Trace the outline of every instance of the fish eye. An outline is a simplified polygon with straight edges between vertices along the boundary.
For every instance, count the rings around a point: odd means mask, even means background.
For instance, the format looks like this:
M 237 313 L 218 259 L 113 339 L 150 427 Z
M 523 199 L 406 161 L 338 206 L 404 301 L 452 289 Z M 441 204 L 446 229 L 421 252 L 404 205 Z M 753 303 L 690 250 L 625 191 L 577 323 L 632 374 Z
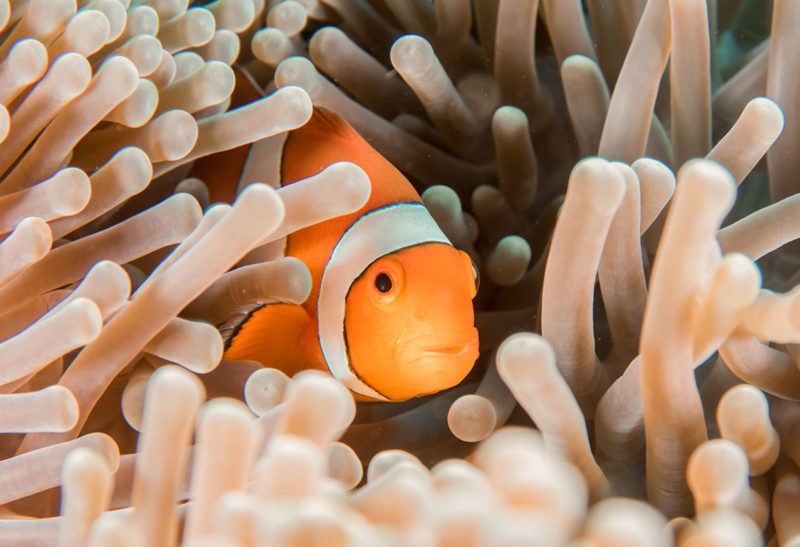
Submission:
M 469 254 L 461 250 L 457 250 L 458 254 L 463 264 L 466 273 L 471 276 L 470 298 L 474 298 L 477 294 L 480 282 L 480 275 L 478 266 Z
M 472 259 L 471 263 L 473 279 L 476 293 L 479 289 L 480 285 L 480 274 L 477 266 L 474 261 Z
M 389 257 L 384 257 L 370 268 L 368 276 L 366 280 L 370 296 L 377 305 L 384 305 L 393 301 L 402 289 L 405 277 L 402 264 L 396 259 Z
M 376 288 L 379 292 L 384 294 L 388 293 L 392 290 L 393 286 L 392 280 L 390 276 L 384 272 L 380 272 L 375 278 L 374 284 Z

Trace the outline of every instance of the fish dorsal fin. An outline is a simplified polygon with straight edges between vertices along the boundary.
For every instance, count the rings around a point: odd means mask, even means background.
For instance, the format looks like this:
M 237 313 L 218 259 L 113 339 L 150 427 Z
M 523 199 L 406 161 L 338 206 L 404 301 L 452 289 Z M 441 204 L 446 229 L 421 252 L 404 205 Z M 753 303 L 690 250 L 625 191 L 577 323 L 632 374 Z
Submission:
M 302 306 L 290 304 L 262 304 L 255 307 L 241 317 L 232 319 L 221 326 L 220 330 L 225 341 L 224 359 L 258 361 L 265 366 L 279 369 L 291 376 L 300 370 L 307 368 L 319 368 L 318 364 L 312 362 L 313 352 L 306 351 L 305 342 L 307 332 L 313 321 Z
M 318 135 L 329 139 L 333 134 L 340 138 L 355 138 L 361 140 L 362 138 L 341 116 L 323 107 L 318 106 L 314 106 L 311 118 L 305 125 L 295 131 Z
M 370 179 L 372 190 L 368 203 L 359 213 L 396 202 L 420 202 L 420 197 L 405 177 L 385 158 L 368 143 L 346 120 L 335 113 L 322 107 L 315 106 L 311 117 L 305 125 L 290 132 L 284 144 L 281 166 L 281 185 L 289 184 L 317 174 L 334 162 L 347 161 L 357 164 L 366 172 Z

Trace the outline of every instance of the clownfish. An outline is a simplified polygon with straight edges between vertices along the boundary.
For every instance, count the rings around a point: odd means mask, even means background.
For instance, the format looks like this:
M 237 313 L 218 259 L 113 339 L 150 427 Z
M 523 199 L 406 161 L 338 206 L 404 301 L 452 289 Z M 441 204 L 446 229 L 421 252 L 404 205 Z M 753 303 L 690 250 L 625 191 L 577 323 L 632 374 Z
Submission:
M 366 204 L 354 213 L 338 217 L 289 234 L 284 254 L 303 260 L 310 272 L 313 284 L 309 298 L 302 304 L 261 304 L 251 310 L 226 335 L 224 358 L 234 360 L 253 360 L 291 374 L 310 367 L 327 371 L 363 400 L 400 401 L 436 392 L 456 385 L 470 372 L 478 356 L 478 334 L 474 324 L 472 301 L 476 294 L 477 272 L 468 253 L 455 249 L 426 209 L 410 182 L 338 115 L 316 106 L 309 122 L 287 135 L 282 152 L 281 185 L 287 185 L 318 173 L 333 162 L 350 161 L 364 169 L 371 182 L 371 194 Z

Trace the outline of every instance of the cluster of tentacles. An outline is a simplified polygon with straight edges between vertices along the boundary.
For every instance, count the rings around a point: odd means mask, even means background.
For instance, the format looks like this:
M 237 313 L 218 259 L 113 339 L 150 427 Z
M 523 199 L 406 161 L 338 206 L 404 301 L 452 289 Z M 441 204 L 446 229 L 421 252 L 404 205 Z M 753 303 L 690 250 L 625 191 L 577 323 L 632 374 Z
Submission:
M 660 0 L 282 0 L 152 0 L 0 0 L 0 542 L 18 545 L 604 545 L 790 545 L 800 536 L 800 303 L 796 289 L 800 204 L 799 5 L 795 2 Z M 310 117 L 313 103 L 340 114 L 417 186 L 427 207 L 455 246 L 471 254 L 484 279 L 475 302 L 482 356 L 466 382 L 446 392 L 400 404 L 355 404 L 346 388 L 322 373 L 304 372 L 293 378 L 255 363 L 224 361 L 219 325 L 241 306 L 258 302 L 301 303 L 312 288 L 304 263 L 281 255 L 286 234 L 359 208 L 366 191 L 359 169 L 342 163 L 286 188 L 277 187 L 283 137 Z M 214 165 L 242 159 L 235 202 L 217 204 Z

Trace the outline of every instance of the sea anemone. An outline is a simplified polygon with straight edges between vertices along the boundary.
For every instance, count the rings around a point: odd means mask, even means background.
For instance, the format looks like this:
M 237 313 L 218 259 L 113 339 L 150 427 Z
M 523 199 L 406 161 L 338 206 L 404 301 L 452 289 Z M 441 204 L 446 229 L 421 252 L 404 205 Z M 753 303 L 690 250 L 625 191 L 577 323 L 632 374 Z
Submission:
M 800 137 L 800 93 L 797 88 L 800 4 L 787 0 L 722 2 L 687 0 L 435 0 L 218 0 L 206 4 L 177 0 L 0 0 L 0 545 L 440 545 L 793 545 L 800 541 L 800 321 L 797 292 Z M 449 391 L 402 403 L 356 403 L 346 387 L 321 372 L 303 371 L 292 378 L 253 362 L 224 360 L 220 326 L 243 306 L 259 302 L 303 303 L 312 287 L 305 264 L 281 254 L 287 234 L 360 208 L 369 189 L 361 169 L 336 163 L 310 178 L 280 189 L 278 176 L 284 135 L 308 121 L 314 104 L 337 112 L 410 179 L 452 244 L 470 254 L 483 278 L 475 303 L 481 358 L 465 381 Z

